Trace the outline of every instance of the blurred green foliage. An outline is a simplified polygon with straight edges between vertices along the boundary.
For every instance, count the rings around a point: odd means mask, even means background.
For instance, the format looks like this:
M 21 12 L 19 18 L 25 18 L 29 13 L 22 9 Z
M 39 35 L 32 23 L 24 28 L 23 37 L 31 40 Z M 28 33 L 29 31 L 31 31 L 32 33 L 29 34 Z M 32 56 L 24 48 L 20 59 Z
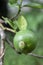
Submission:
M 38 43 L 36 49 L 32 52 L 38 55 L 43 55 L 43 12 L 40 11 L 40 9 L 36 9 L 32 8 L 30 12 L 22 15 L 26 16 L 25 17 L 27 21 L 28 25 L 28 29 L 29 29 L 35 32 L 37 36 L 38 40 Z M 43 65 L 43 59 L 38 58 L 31 56 L 22 54 L 20 55 L 15 52 L 6 42 L 5 45 L 5 50 L 6 50 L 4 58 L 4 65 Z M 8 36 L 11 38 L 10 40 L 14 39 L 11 37 L 13 37 L 9 32 Z M 17 0 L 14 0 L 15 1 Z M 30 0 L 30 1 L 31 1 L 32 0 Z M 11 0 L 11 1 L 12 1 L 12 0 Z
M 9 3 L 12 4 L 16 3 L 18 1 L 16 0 L 9 0 Z

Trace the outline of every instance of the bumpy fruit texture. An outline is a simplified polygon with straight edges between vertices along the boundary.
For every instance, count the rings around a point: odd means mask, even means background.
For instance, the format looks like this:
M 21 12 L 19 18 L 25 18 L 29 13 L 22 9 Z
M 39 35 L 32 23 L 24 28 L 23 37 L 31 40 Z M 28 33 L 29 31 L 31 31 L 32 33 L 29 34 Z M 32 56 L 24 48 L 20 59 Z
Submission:
M 24 30 L 22 31 L 17 32 L 15 36 L 14 37 L 13 41 L 14 45 L 16 51 L 22 53 L 26 53 L 26 54 L 33 51 L 35 49 L 37 42 L 35 35 L 32 31 Z

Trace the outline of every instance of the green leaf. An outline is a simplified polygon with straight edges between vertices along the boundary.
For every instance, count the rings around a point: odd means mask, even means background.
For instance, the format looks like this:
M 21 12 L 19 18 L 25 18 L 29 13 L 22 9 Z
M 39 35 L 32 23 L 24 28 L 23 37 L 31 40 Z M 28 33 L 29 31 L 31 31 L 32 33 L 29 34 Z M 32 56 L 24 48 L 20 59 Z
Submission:
M 22 16 L 19 16 L 17 25 L 19 26 L 17 27 L 21 30 L 23 30 L 27 29 L 27 22 L 24 16 L 20 15 Z

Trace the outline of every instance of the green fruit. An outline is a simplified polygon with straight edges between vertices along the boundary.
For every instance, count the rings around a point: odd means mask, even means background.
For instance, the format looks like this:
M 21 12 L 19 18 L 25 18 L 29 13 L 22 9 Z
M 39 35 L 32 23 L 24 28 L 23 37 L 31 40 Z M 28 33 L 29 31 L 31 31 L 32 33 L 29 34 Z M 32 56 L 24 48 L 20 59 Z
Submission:
M 36 40 L 35 34 L 31 31 L 25 30 L 17 32 L 15 36 L 14 37 L 13 41 L 14 45 L 16 51 L 22 53 L 28 53 L 34 50 L 36 46 L 37 41 Z

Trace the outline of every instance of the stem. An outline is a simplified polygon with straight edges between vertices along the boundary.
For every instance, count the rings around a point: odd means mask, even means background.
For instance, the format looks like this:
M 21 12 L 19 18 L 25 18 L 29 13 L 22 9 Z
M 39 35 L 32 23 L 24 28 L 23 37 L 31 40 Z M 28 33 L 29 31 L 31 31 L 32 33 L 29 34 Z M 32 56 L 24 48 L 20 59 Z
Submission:
M 7 37 L 6 39 L 6 43 L 7 41 L 9 45 L 14 49 L 15 49 L 13 44 Z
M 9 28 L 6 27 L 3 29 L 11 32 L 15 33 L 17 32 Z
M 0 65 L 3 65 L 3 61 L 4 55 L 4 47 L 5 35 L 3 30 L 0 26 Z
M 29 55 L 39 58 L 43 59 L 43 56 L 38 55 L 33 53 L 29 53 Z
M 15 17 L 12 17 L 11 19 L 12 21 L 17 19 L 20 14 L 21 10 L 21 8 L 23 0 L 21 0 L 20 4 L 18 4 L 19 8 L 18 12 Z
M 23 5 L 22 7 L 29 7 L 34 8 L 43 9 L 43 5 L 35 3 L 31 3 L 27 5 Z
M 0 27 L 4 30 L 10 31 L 11 32 L 16 33 L 16 30 L 13 30 L 9 28 L 5 27 L 1 24 L 0 23 Z
M 23 0 L 21 0 L 21 2 L 22 3 L 18 4 L 19 8 L 18 12 L 16 16 L 11 18 L 11 20 L 16 20 L 20 14 L 21 10 L 21 8 L 25 7 L 29 7 L 34 8 L 43 9 L 43 5 L 42 5 L 38 3 L 30 3 L 26 5 L 21 6 L 23 5 L 22 4 Z

